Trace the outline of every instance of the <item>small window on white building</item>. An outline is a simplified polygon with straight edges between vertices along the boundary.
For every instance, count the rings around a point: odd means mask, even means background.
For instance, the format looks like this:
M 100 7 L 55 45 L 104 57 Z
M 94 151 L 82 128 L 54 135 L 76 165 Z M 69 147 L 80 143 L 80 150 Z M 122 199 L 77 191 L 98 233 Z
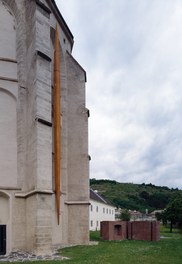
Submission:
M 98 220 L 96 224 L 98 228 L 99 225 Z
M 103 213 L 105 213 L 105 208 L 103 208 Z
M 107 215 L 108 213 L 108 208 L 106 211 Z
M 98 212 L 98 206 L 96 206 L 96 212 Z
M 93 211 L 93 205 L 91 205 L 90 210 Z
M 111 214 L 111 209 L 109 209 L 109 214 Z
M 91 222 L 91 227 L 93 227 L 93 220 L 91 220 L 91 221 L 90 224 Z

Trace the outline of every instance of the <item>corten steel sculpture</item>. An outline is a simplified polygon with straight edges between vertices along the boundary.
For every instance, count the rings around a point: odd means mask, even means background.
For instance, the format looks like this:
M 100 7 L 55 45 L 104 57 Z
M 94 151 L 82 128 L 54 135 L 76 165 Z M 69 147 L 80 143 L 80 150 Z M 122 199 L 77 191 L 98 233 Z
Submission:
M 61 137 L 60 116 L 60 67 L 60 53 L 59 42 L 58 27 L 56 24 L 55 48 L 54 53 L 54 170 L 55 182 L 56 202 L 57 214 L 58 226 L 60 222 L 60 169 L 61 149 Z

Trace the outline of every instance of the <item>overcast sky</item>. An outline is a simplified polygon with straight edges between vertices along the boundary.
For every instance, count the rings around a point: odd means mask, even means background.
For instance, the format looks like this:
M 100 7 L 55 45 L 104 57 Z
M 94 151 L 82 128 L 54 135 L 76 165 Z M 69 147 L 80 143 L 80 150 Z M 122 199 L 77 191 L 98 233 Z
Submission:
M 177 0 L 57 0 L 57 4 L 62 14 L 73 34 L 75 42 L 72 54 L 87 72 L 86 94 L 87 106 L 90 110 L 91 115 L 89 119 L 89 152 L 92 159 L 90 163 L 90 178 L 115 180 L 121 182 L 144 183 L 151 183 L 156 185 L 182 188 L 182 0 Z

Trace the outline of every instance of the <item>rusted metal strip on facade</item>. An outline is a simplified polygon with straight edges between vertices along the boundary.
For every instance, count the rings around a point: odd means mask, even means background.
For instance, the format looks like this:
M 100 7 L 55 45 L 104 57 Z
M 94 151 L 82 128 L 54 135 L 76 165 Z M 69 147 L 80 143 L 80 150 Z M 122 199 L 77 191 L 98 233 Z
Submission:
M 61 136 L 60 117 L 60 107 L 61 109 L 60 102 L 60 94 L 61 96 L 60 89 L 60 55 L 59 40 L 58 29 L 58 25 L 56 25 L 55 47 L 54 54 L 54 171 L 55 181 L 56 201 L 57 214 L 58 226 L 60 222 L 60 173 L 61 145 Z

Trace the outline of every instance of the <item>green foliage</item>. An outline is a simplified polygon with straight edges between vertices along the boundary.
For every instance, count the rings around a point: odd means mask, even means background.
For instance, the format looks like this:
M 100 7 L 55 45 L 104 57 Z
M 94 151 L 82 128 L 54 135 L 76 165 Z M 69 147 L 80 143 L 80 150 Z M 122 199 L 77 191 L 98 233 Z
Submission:
M 181 264 L 182 256 L 181 246 L 182 244 L 182 236 L 176 229 L 174 233 L 169 233 L 169 229 L 163 228 L 161 235 L 163 238 L 158 242 L 150 242 L 129 240 L 119 241 L 104 241 L 100 240 L 98 244 L 99 245 L 77 246 L 61 249 L 60 252 L 61 255 L 66 257 L 70 259 L 63 260 L 58 263 L 65 264 L 121 264 L 129 264 L 133 263 L 138 264 L 154 264 L 164 264 L 168 263 L 177 264 Z M 56 264 L 59 262 L 56 260 L 38 261 L 32 263 L 39 264 Z M 99 237 L 99 232 L 91 232 L 91 237 Z M 30 264 L 30 262 L 24 262 L 24 264 Z
M 157 212 L 156 211 L 155 216 L 158 221 L 161 221 L 163 218 L 163 214 L 159 212 Z
M 152 207 L 156 208 L 157 209 L 162 209 L 166 207 L 166 206 L 169 202 L 169 197 L 167 193 L 166 193 L 157 192 L 151 195 L 149 195 L 148 202 L 148 204 Z
M 70 260 L 64 260 L 60 263 L 75 264 L 117 264 L 115 263 L 130 264 L 132 263 L 139 264 L 143 263 L 148 264 L 164 264 L 168 263 L 177 264 L 181 264 L 182 254 L 181 248 L 182 242 L 182 235 L 176 231 L 174 234 L 170 234 L 168 229 L 165 228 L 161 234 L 161 236 L 166 237 L 157 242 L 134 241 L 129 240 L 119 241 L 104 241 L 100 240 L 98 245 L 86 246 L 78 246 L 70 248 L 66 248 L 61 250 L 61 255 L 66 256 L 70 258 Z M 99 237 L 99 231 L 96 232 L 91 232 L 91 237 Z
M 141 191 L 139 194 L 140 197 L 146 200 L 148 200 L 150 196 L 148 192 L 146 191 Z
M 126 209 L 122 211 L 119 217 L 121 219 L 119 220 L 126 221 L 130 221 L 131 217 L 131 216 L 130 212 Z
M 172 233 L 173 225 L 176 224 L 181 228 L 182 226 L 182 193 L 180 192 L 176 192 L 171 199 L 167 207 L 164 211 L 162 215 L 162 219 L 164 223 L 165 222 L 170 221 L 170 230 Z
M 98 231 L 91 231 L 90 234 L 90 241 L 100 241 L 101 240 L 100 236 L 100 232 Z
M 147 184 L 119 183 L 115 181 L 109 180 L 102 180 L 90 179 L 90 185 L 92 189 L 98 190 L 99 194 L 103 196 L 107 200 L 111 202 L 114 205 L 119 208 L 119 207 L 124 209 L 137 210 L 143 213 L 145 213 L 146 208 L 150 212 L 154 210 L 163 209 L 168 205 L 170 199 L 175 192 L 182 192 L 181 190 L 175 189 L 171 189 L 165 186 L 156 186 L 152 184 Z
M 90 179 L 90 185 L 96 184 L 100 184 L 107 183 L 114 185 L 118 183 L 117 182 L 112 180 L 98 180 L 94 178 L 92 179 Z

